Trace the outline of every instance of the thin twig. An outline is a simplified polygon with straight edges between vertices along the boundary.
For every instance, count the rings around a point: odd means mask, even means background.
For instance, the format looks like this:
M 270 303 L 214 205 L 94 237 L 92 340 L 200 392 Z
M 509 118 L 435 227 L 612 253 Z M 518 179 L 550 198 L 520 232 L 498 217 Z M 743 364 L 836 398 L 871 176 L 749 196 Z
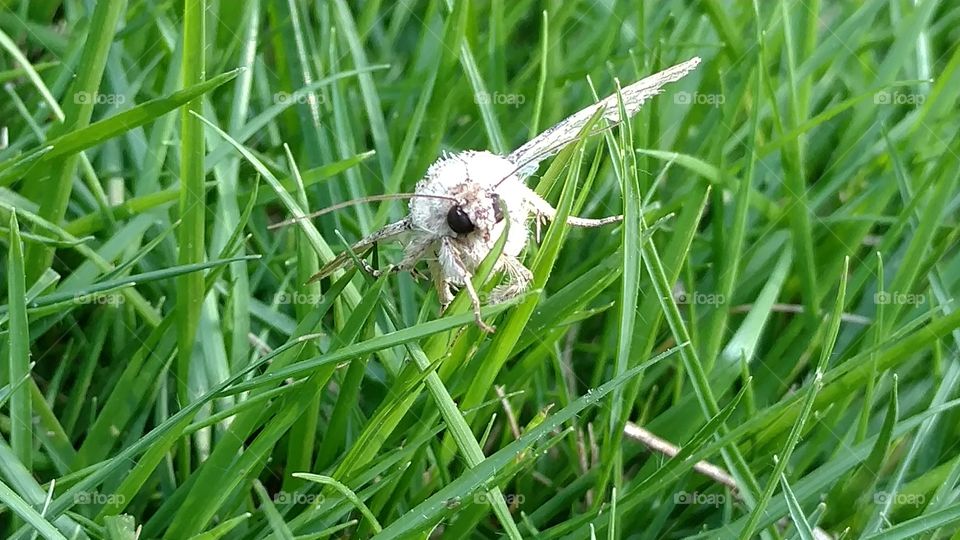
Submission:
M 515 440 L 520 438 L 521 434 L 519 426 L 515 415 L 504 391 L 503 386 L 495 386 L 495 391 L 505 412 L 507 419 Z
M 588 441 L 590 446 L 591 468 L 597 467 L 599 466 L 600 454 L 599 446 L 596 439 L 592 421 L 587 424 Z
M 588 474 L 589 466 L 583 430 L 578 428 L 576 431 L 576 444 L 579 464 L 582 474 Z M 585 494 L 585 503 L 588 508 L 593 505 L 593 488 L 589 488 Z
M 791 313 L 804 313 L 805 307 L 801 305 L 791 304 L 778 304 L 772 304 L 770 310 L 774 312 Z M 873 322 L 870 318 L 860 315 L 849 313 L 841 313 L 841 321 L 855 324 L 868 325 Z M 731 313 L 744 313 L 748 312 L 753 308 L 753 304 L 743 304 L 731 308 Z
M 675 457 L 679 453 L 680 448 L 632 422 L 627 422 L 624 431 L 625 435 L 639 442 L 651 450 L 670 457 Z M 706 461 L 699 461 L 693 467 L 695 471 L 714 480 L 715 481 L 728 487 L 735 493 L 738 489 L 734 478 L 721 468 Z
M 262 355 L 266 356 L 272 352 L 272 348 L 257 335 L 251 332 L 247 336 L 249 341 Z
M 680 448 L 632 422 L 627 422 L 624 431 L 625 435 L 639 442 L 651 450 L 673 458 L 679 453 Z M 739 492 L 734 478 L 724 470 L 717 466 L 705 461 L 699 461 L 692 468 L 697 472 L 729 488 L 734 497 L 739 498 Z M 817 540 L 832 540 L 833 536 L 817 526 L 814 531 Z

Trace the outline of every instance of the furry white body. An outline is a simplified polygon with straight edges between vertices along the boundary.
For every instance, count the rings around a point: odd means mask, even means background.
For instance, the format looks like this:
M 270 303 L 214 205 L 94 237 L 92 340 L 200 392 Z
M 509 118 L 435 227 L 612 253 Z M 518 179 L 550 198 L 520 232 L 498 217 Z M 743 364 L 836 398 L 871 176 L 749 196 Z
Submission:
M 449 285 L 464 286 L 467 273 L 471 275 L 493 247 L 506 226 L 506 219 L 510 221 L 509 232 L 497 270 L 515 270 L 505 259 L 516 259 L 525 246 L 528 236 L 527 222 L 530 210 L 526 200 L 527 188 L 516 174 L 516 165 L 505 158 L 488 152 L 466 152 L 445 156 L 433 164 L 416 187 L 416 193 L 441 195 L 465 202 L 461 206 L 475 226 L 475 230 L 466 234 L 457 233 L 450 226 L 447 219 L 451 201 L 425 197 L 413 197 L 409 203 L 411 228 L 415 238 L 407 245 L 407 251 L 426 248 L 426 260 L 432 274 L 442 278 L 437 290 L 443 305 L 447 304 L 453 298 Z M 506 207 L 506 217 L 499 221 L 496 205 L 502 202 Z M 496 300 L 502 300 L 506 293 L 515 291 L 503 288 L 493 294 Z M 514 271 L 510 276 L 513 284 L 518 277 L 528 283 L 528 276 L 516 276 Z
M 599 111 L 607 121 L 620 122 L 621 103 L 628 118 L 635 114 L 646 100 L 660 93 L 664 85 L 681 79 L 699 64 L 700 59 L 695 57 L 621 89 L 620 93 L 612 95 L 573 115 L 542 133 L 506 157 L 483 151 L 468 151 L 444 156 L 432 165 L 418 184 L 409 204 L 409 216 L 390 224 L 354 244 L 351 251 L 360 255 L 380 241 L 405 241 L 404 257 L 400 262 L 389 267 L 389 271 L 413 271 L 419 261 L 426 261 L 443 307 L 452 302 L 455 288 L 465 287 L 471 296 L 478 325 L 487 330 L 493 330 L 480 319 L 479 308 L 480 300 L 471 282 L 472 274 L 494 246 L 506 224 L 503 220 L 510 219 L 509 237 L 494 270 L 507 274 L 507 282 L 494 289 L 489 300 L 495 303 L 524 292 L 533 276 L 518 258 L 529 237 L 528 221 L 532 213 L 538 219 L 553 219 L 555 209 L 524 184 L 523 179 L 537 170 L 539 163 L 577 139 L 582 129 Z M 313 279 L 321 278 L 349 265 L 353 260 L 349 253 L 342 253 L 324 267 Z M 595 220 L 570 216 L 566 222 L 573 226 L 592 227 L 620 221 L 622 215 Z M 499 211 L 501 203 L 506 206 L 506 215 Z

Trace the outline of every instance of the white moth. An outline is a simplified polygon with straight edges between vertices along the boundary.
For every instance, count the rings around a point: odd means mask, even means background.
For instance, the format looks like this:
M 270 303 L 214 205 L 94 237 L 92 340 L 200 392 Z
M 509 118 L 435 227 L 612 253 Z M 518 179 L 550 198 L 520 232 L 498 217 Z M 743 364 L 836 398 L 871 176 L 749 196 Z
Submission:
M 480 300 L 471 281 L 474 271 L 493 247 L 505 227 L 501 203 L 506 206 L 509 223 L 508 237 L 494 270 L 506 274 L 507 281 L 492 291 L 489 301 L 495 303 L 511 298 L 524 291 L 532 280 L 532 274 L 518 258 L 529 237 L 528 219 L 552 219 L 556 212 L 550 204 L 525 185 L 524 179 L 536 171 L 540 163 L 576 140 L 582 128 L 601 109 L 606 120 L 615 123 L 620 121 L 618 96 L 614 94 L 548 129 L 507 156 L 501 156 L 485 151 L 467 151 L 443 156 L 431 166 L 410 197 L 409 215 L 376 231 L 353 245 L 350 250 L 360 257 L 377 242 L 402 241 L 405 245 L 403 258 L 383 271 L 376 271 L 364 262 L 365 269 L 376 276 L 384 272 L 413 271 L 420 260 L 426 261 L 443 310 L 453 300 L 455 290 L 465 286 L 469 294 L 478 326 L 487 331 L 494 331 L 480 317 Z M 645 101 L 661 92 L 665 85 L 683 78 L 701 62 L 699 57 L 694 58 L 645 78 L 621 89 L 622 102 L 628 118 L 633 116 Z M 325 265 L 311 280 L 319 279 L 349 266 L 355 260 L 345 251 Z M 594 227 L 621 221 L 623 216 L 588 219 L 571 216 L 565 221 L 571 226 Z M 392 196 L 366 198 L 366 200 L 386 199 Z

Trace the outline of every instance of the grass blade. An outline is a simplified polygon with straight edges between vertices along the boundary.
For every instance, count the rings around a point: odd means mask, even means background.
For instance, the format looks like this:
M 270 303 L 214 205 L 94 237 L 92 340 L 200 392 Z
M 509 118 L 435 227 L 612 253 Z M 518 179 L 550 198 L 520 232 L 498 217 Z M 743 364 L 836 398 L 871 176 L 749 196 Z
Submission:
M 7 288 L 9 304 L 8 344 L 9 356 L 7 360 L 9 381 L 18 381 L 29 379 L 31 369 L 29 323 L 27 313 L 24 254 L 16 212 L 11 212 L 9 223 L 9 240 L 10 251 L 7 258 Z M 32 470 L 33 454 L 33 411 L 30 390 L 30 382 L 19 386 L 10 394 L 11 445 L 16 456 L 27 470 Z
M 202 100 L 195 96 L 182 110 L 180 120 L 180 180 L 179 214 L 181 225 L 178 231 L 179 250 L 178 263 L 183 266 L 203 263 L 206 251 L 206 214 L 204 161 L 205 153 L 203 126 L 195 114 L 201 112 Z M 182 405 L 192 400 L 188 383 L 192 371 L 201 367 L 192 359 L 205 290 L 203 274 L 191 273 L 177 277 L 177 352 L 176 372 L 177 378 L 177 396 Z M 203 83 L 206 69 L 206 49 L 205 24 L 206 0 L 186 0 L 183 7 L 184 36 L 181 83 L 188 87 Z M 184 438 L 179 463 L 179 472 L 182 478 L 189 476 L 191 451 L 188 440 Z
M 56 136 L 85 127 L 89 124 L 95 100 L 87 98 L 98 95 L 101 78 L 105 68 L 109 49 L 114 37 L 114 32 L 126 7 L 126 0 L 105 0 L 96 4 L 90 23 L 90 30 L 85 41 L 76 76 L 67 95 L 68 99 L 64 107 L 64 122 L 58 125 L 50 134 Z M 72 183 L 79 157 L 75 154 L 53 164 L 48 182 L 32 182 L 25 187 L 25 195 L 38 203 L 41 217 L 53 223 L 59 223 L 65 213 L 72 189 Z M 25 256 L 26 280 L 31 284 L 51 265 L 54 253 L 52 249 L 34 244 L 27 248 Z

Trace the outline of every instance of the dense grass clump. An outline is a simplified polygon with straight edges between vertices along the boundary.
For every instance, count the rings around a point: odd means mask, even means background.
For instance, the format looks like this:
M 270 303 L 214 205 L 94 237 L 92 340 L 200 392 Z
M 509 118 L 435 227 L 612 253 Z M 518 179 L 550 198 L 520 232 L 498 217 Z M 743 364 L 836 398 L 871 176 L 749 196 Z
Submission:
M 561 1 L 0 0 L 0 493 L 0 538 L 591 538 L 956 538 L 960 519 L 960 248 L 960 25 L 960 5 L 934 1 Z M 440 153 L 484 148 L 504 155 L 546 128 L 623 85 L 697 55 L 701 67 L 645 105 L 632 122 L 570 146 L 527 181 L 562 213 L 593 217 L 626 213 L 625 223 L 591 230 L 547 224 L 521 257 L 533 274 L 533 289 L 510 302 L 483 308 L 496 333 L 479 330 L 464 293 L 441 315 L 432 285 L 403 274 L 375 278 L 353 269 L 313 283 L 308 278 L 345 246 L 406 213 L 405 201 L 365 203 L 277 229 L 276 222 L 366 195 L 409 192 Z M 381 267 L 400 258 L 398 245 L 380 245 L 369 259 Z M 485 295 L 502 277 L 476 281 Z

